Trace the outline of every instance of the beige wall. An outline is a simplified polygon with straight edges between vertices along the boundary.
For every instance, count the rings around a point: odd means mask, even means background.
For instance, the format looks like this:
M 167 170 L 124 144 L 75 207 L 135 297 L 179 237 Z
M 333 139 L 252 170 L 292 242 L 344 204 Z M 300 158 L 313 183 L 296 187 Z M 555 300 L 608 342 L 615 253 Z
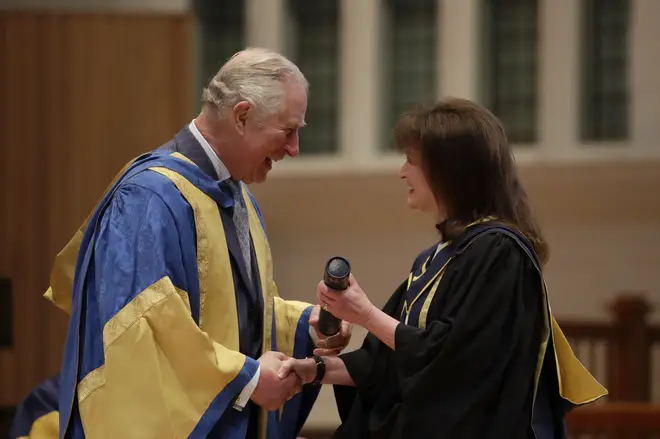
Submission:
M 652 299 L 660 300 L 660 195 L 660 164 L 638 164 L 623 165 L 573 166 L 521 166 L 521 175 L 550 242 L 552 254 L 547 273 L 555 313 L 563 317 L 603 318 L 607 316 L 605 301 L 624 290 L 639 290 L 655 293 Z M 414 256 L 436 239 L 433 224 L 422 215 L 408 210 L 405 201 L 405 188 L 394 172 L 367 175 L 351 174 L 312 178 L 274 177 L 265 184 L 252 187 L 264 213 L 276 263 L 275 272 L 282 294 L 311 301 L 316 283 L 320 280 L 326 259 L 334 254 L 345 255 L 352 261 L 354 272 L 376 303 L 381 305 L 407 273 Z

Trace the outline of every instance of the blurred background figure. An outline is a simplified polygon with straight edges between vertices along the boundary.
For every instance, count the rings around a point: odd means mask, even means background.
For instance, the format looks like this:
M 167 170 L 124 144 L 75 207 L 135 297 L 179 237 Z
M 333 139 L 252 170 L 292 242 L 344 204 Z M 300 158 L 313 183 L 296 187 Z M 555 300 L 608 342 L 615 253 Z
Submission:
M 59 412 L 58 407 L 59 387 L 59 373 L 38 384 L 19 404 L 16 409 L 15 415 L 9 433 L 9 438 L 14 439 L 29 437 L 43 439 L 55 439 L 59 437 Z
M 647 439 L 644 432 L 630 433 L 660 420 L 660 334 L 660 195 L 660 52 L 657 48 L 660 1 L 650 0 L 314 0 L 2 0 L 0 14 L 0 279 L 0 356 L 0 438 L 7 434 L 15 408 L 37 385 L 60 370 L 67 316 L 41 297 L 47 287 L 52 260 L 86 216 L 118 168 L 148 145 L 158 146 L 199 111 L 199 89 L 231 54 L 247 46 L 269 47 L 292 58 L 310 82 L 307 126 L 300 133 L 301 153 L 295 162 L 276 164 L 266 184 L 251 188 L 263 211 L 277 268 L 274 275 L 283 296 L 311 302 L 327 258 L 338 254 L 347 257 L 371 301 L 380 307 L 407 273 L 407 265 L 434 234 L 424 219 L 393 200 L 407 196 L 396 175 L 404 159 L 395 149 L 391 131 L 396 118 L 408 105 L 452 96 L 471 99 L 487 107 L 503 120 L 534 210 L 546 234 L 552 255 L 545 271 L 553 311 L 577 355 L 611 392 L 603 401 L 567 420 L 572 433 L 594 433 L 594 424 L 609 438 L 621 431 Z M 326 437 L 340 422 L 331 388 L 324 389 L 301 435 L 309 439 Z M 349 350 L 359 346 L 364 334 L 356 327 Z

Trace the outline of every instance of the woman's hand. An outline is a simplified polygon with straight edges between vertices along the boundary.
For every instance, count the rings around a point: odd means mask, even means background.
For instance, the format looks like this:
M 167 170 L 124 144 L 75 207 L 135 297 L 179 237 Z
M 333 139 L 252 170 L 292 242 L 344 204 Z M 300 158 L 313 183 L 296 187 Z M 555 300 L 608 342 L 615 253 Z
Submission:
M 302 359 L 289 358 L 283 362 L 278 372 L 278 377 L 283 380 L 287 378 L 291 373 L 295 373 L 300 380 L 302 384 L 307 384 L 312 382 L 316 378 L 317 368 L 314 358 Z
M 300 359 L 291 358 L 283 361 L 277 375 L 282 380 L 292 379 L 291 374 L 295 374 L 302 384 L 308 384 L 312 382 L 316 379 L 317 371 L 317 366 L 314 358 Z M 324 384 L 350 386 L 355 386 L 353 379 L 349 374 L 343 361 L 340 357 L 333 356 L 327 357 L 322 357 L 325 364 L 325 373 L 321 381 Z
M 328 288 L 324 282 L 320 282 L 317 287 L 317 297 L 322 307 L 339 319 L 365 327 L 375 308 L 358 284 L 351 273 L 349 280 L 349 286 L 344 292 L 339 292 Z

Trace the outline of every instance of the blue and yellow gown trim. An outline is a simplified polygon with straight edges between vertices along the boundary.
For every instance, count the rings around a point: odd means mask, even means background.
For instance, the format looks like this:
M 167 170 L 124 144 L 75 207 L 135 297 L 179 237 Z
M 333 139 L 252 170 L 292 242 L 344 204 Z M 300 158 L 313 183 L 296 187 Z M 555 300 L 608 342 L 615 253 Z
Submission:
M 400 318 L 401 322 L 422 328 L 426 328 L 429 310 L 448 264 L 471 244 L 486 233 L 503 233 L 513 238 L 532 260 L 542 282 L 545 306 L 544 311 L 544 329 L 536 368 L 534 401 L 538 402 L 539 383 L 543 376 L 555 375 L 562 410 L 567 411 L 576 406 L 587 404 L 607 395 L 608 391 L 596 380 L 576 356 L 552 313 L 541 266 L 529 242 L 522 233 L 509 225 L 500 222 L 495 218 L 486 218 L 469 225 L 458 248 L 447 243 L 443 244 L 434 258 L 436 246 L 422 253 L 415 262 L 407 283 L 406 297 Z M 552 420 L 548 413 L 540 413 L 542 404 L 535 404 L 535 413 L 532 425 L 538 434 L 540 429 L 545 429 Z M 553 395 L 542 395 L 549 398 Z
M 232 202 L 222 195 L 217 184 L 180 153 L 153 152 L 139 157 L 125 166 L 110 185 L 99 205 L 55 259 L 46 297 L 72 316 L 65 353 L 60 400 L 61 434 L 67 429 L 95 438 L 134 437 L 205 437 L 212 431 L 217 432 L 215 425 L 256 371 L 257 361 L 239 353 L 238 317 L 233 279 L 226 239 L 218 205 L 226 207 Z M 90 250 L 104 244 L 100 216 L 117 190 L 131 186 L 131 181 L 141 173 L 141 183 L 164 200 L 166 208 L 147 212 L 146 221 L 163 221 L 170 214 L 173 218 L 170 224 L 153 225 L 163 236 L 151 234 L 150 239 L 163 239 L 166 243 L 194 241 L 192 245 L 182 245 L 180 249 L 167 248 L 167 255 L 154 255 L 166 261 L 175 255 L 184 268 L 169 266 L 155 270 L 136 267 L 138 280 L 131 280 L 134 285 L 152 279 L 106 317 L 94 314 L 80 282 L 74 282 L 74 273 L 87 273 L 96 268 L 89 266 Z M 248 207 L 250 231 L 256 256 L 264 307 L 262 351 L 276 350 L 303 359 L 312 349 L 308 322 L 311 304 L 280 299 L 273 278 L 272 258 L 261 215 L 254 199 L 243 185 L 243 194 Z M 309 388 L 299 394 L 278 411 L 261 411 L 260 437 L 264 439 L 293 439 L 307 416 L 318 394 L 318 389 Z M 102 346 L 94 347 L 81 321 L 82 302 L 87 306 L 86 319 L 99 318 L 102 325 Z M 249 417 L 233 413 L 225 434 L 229 437 L 244 437 Z M 128 392 L 140 392 L 142 405 L 138 406 L 122 398 Z M 190 212 L 194 219 L 194 230 L 185 230 L 190 221 Z M 178 237 L 168 235 L 171 228 L 179 231 Z M 86 346 L 82 357 L 77 354 L 81 345 Z M 112 421 L 107 421 L 108 412 L 113 412 Z M 69 424 L 80 418 L 82 425 Z M 171 206 L 184 206 L 178 211 Z M 152 171 L 147 179 L 144 171 Z M 75 410 L 80 416 L 71 416 Z

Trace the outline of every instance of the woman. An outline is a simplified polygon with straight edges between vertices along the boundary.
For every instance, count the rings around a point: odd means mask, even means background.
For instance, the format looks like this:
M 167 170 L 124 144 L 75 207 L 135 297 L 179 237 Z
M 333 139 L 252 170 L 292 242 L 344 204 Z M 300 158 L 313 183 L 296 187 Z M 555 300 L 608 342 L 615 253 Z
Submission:
M 404 115 L 394 128 L 397 145 L 407 154 L 400 176 L 408 186 L 408 205 L 428 213 L 436 221 L 441 239 L 419 255 L 413 263 L 409 278 L 401 283 L 381 312 L 373 305 L 352 276 L 348 290 L 341 295 L 319 284 L 317 293 L 320 304 L 337 317 L 366 328 L 369 332 L 361 349 L 335 357 L 287 361 L 280 372 L 282 376 L 295 371 L 306 384 L 313 381 L 336 385 L 335 392 L 342 424 L 333 437 L 342 439 L 373 438 L 522 438 L 564 438 L 564 415 L 569 406 L 594 400 L 607 393 L 576 360 L 550 314 L 540 268 L 548 259 L 548 249 L 519 180 L 503 127 L 489 111 L 463 99 L 447 99 L 435 105 L 418 108 Z

